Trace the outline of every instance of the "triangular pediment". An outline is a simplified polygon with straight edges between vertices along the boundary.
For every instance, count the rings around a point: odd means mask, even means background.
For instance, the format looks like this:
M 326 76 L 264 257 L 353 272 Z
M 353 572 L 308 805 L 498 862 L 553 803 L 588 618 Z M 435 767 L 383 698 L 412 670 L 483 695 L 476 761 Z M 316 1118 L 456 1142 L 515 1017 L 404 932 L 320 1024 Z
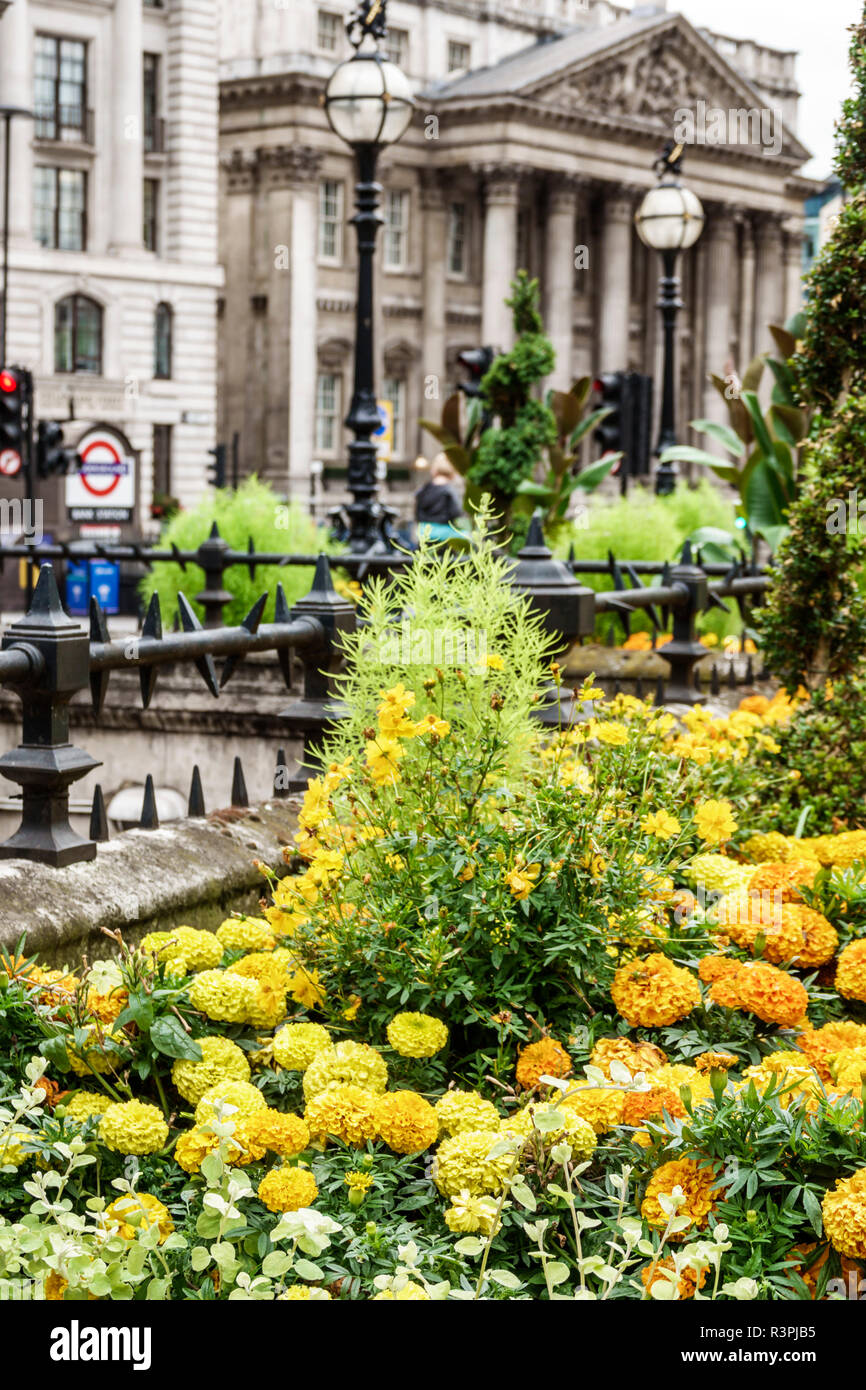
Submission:
M 649 125 L 670 134 L 677 123 L 684 124 L 683 112 L 692 113 L 698 129 L 703 129 L 707 143 L 733 148 L 765 142 L 779 130 L 785 155 L 796 160 L 808 159 L 809 153 L 783 124 L 781 113 L 744 78 L 681 16 L 675 15 L 648 34 L 623 41 L 605 52 L 578 60 L 568 68 L 524 87 L 521 94 L 546 104 Z M 616 26 L 607 31 L 614 37 Z

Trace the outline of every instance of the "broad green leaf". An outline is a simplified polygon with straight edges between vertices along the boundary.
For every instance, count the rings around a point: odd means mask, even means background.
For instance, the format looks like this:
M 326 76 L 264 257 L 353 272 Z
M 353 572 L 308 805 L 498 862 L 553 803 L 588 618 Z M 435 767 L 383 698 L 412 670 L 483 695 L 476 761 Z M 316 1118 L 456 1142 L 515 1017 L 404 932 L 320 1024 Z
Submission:
M 623 452 L 609 454 L 590 465 L 577 475 L 574 481 L 574 485 L 584 491 L 593 491 L 610 473 L 615 464 L 624 457 Z
M 746 451 L 745 445 L 738 435 L 730 427 L 715 421 L 704 419 L 690 421 L 690 427 L 699 433 L 708 434 L 715 439 L 738 458 L 743 456 Z
M 743 391 L 742 400 L 750 416 L 757 444 L 768 459 L 772 456 L 773 451 L 771 438 L 758 397 L 753 391 Z
M 477 1236 L 466 1236 L 456 1242 L 454 1248 L 457 1253 L 470 1257 L 479 1255 L 484 1248 L 484 1243 Z
M 568 443 L 573 451 L 584 437 L 593 430 L 606 418 L 613 413 L 613 408 L 608 406 L 599 408 L 593 411 L 583 420 L 577 426 L 572 433 Z
M 295 1261 L 294 1271 L 301 1278 L 307 1281 L 312 1281 L 324 1279 L 324 1273 L 319 1266 L 308 1260 L 302 1258 Z
M 198 1042 L 187 1034 L 179 1019 L 170 1014 L 156 1020 L 150 1030 L 150 1039 L 154 1047 L 162 1054 L 172 1058 L 194 1061 L 201 1061 L 203 1056 L 202 1050 Z

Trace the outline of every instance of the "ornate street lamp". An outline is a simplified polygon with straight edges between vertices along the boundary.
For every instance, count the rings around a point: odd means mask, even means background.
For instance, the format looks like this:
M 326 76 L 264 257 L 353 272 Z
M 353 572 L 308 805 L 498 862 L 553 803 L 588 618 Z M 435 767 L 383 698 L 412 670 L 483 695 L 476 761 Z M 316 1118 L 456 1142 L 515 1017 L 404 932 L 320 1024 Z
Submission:
M 681 183 L 682 145 L 670 141 L 654 166 L 659 178 L 658 184 L 646 194 L 635 216 L 636 229 L 643 244 L 661 253 L 662 269 L 658 307 L 661 311 L 664 337 L 663 391 L 660 432 L 656 453 L 657 457 L 676 444 L 675 419 L 675 330 L 677 314 L 683 303 L 679 296 L 680 282 L 675 272 L 677 254 L 695 244 L 702 232 L 705 218 L 702 206 L 696 195 Z M 656 475 L 655 491 L 659 495 L 669 494 L 675 489 L 678 469 L 675 462 L 659 464 Z
M 402 71 L 379 51 L 378 44 L 387 34 L 385 0 L 363 0 L 347 23 L 347 33 L 356 53 L 334 71 L 327 87 L 323 104 L 332 130 L 355 150 L 357 160 L 356 209 L 354 217 L 359 254 L 356 323 L 354 386 L 350 410 L 345 422 L 356 438 L 349 446 L 348 486 L 354 500 L 346 508 L 349 520 L 349 546 L 353 553 L 386 545 L 382 532 L 385 511 L 377 501 L 376 465 L 377 449 L 372 437 L 380 426 L 374 382 L 373 265 L 378 230 L 384 219 L 379 212 L 380 185 L 375 180 L 380 149 L 399 140 L 411 122 L 414 105 L 410 85 Z

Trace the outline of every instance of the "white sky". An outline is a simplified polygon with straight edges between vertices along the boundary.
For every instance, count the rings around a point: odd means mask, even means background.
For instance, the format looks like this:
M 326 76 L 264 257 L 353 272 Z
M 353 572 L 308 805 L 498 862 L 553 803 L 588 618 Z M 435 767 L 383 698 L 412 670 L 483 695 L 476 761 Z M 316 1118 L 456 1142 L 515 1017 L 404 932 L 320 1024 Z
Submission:
M 669 0 L 668 9 L 683 13 L 692 23 L 735 38 L 750 38 L 773 47 L 797 51 L 796 70 L 797 84 L 801 92 L 798 135 L 815 157 L 801 172 L 820 179 L 832 172 L 833 126 L 840 112 L 841 100 L 851 91 L 847 59 L 849 36 L 846 29 L 863 14 L 863 0 L 722 0 Z

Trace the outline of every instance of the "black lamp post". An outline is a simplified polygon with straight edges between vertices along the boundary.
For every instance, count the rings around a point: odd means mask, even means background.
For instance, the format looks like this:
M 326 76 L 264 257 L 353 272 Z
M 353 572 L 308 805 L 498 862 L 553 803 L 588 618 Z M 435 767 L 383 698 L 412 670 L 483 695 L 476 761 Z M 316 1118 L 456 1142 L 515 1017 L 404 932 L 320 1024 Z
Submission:
M 346 26 L 355 54 L 335 70 L 326 89 L 324 105 L 329 123 L 336 134 L 355 150 L 357 159 L 356 210 L 352 220 L 356 228 L 358 248 L 358 273 L 354 381 L 351 405 L 345 423 L 355 437 L 349 448 L 348 484 L 353 500 L 347 507 L 350 550 L 360 553 L 386 544 L 381 529 L 385 514 L 377 500 L 376 462 L 378 450 L 372 437 L 380 425 L 374 381 L 373 266 L 378 230 L 383 221 L 379 209 L 380 186 L 375 180 L 380 149 L 401 139 L 411 121 L 414 104 L 408 80 L 399 68 L 379 51 L 378 42 L 387 35 L 385 0 L 369 0 L 360 4 Z
M 26 108 L 8 105 L 0 106 L 0 115 L 4 123 L 3 207 L 2 252 L 2 286 L 0 292 L 0 368 L 6 364 L 8 309 L 8 256 L 9 222 L 10 172 L 11 160 L 11 123 L 15 116 L 22 116 L 32 118 L 34 113 Z
M 664 354 L 662 404 L 659 440 L 655 451 L 657 458 L 676 444 L 675 409 L 675 334 L 677 314 L 682 305 L 679 279 L 676 274 L 677 253 L 694 245 L 703 230 L 704 212 L 698 197 L 681 183 L 682 146 L 669 142 L 655 166 L 659 179 L 658 184 L 646 194 L 635 216 L 637 233 L 645 245 L 661 253 L 662 272 L 658 305 L 662 315 Z M 670 494 L 675 488 L 678 470 L 674 461 L 660 463 L 656 473 L 655 491 L 659 495 Z

